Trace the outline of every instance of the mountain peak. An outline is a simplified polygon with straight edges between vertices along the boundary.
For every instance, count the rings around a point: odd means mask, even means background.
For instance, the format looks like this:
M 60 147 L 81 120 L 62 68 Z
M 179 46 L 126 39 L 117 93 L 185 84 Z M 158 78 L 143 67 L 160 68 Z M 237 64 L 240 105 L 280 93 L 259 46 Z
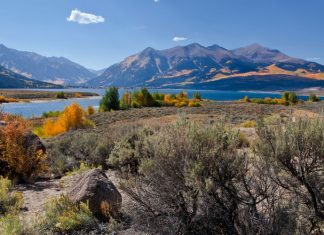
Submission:
M 148 47 L 145 49 L 140 53 L 139 54 L 143 56 L 147 56 L 155 54 L 157 51 L 156 49 L 155 51 L 155 49 L 151 47 Z
M 297 60 L 284 54 L 278 50 L 268 48 L 256 43 L 244 47 L 239 48 L 231 51 L 233 52 L 233 53 L 240 56 L 243 56 L 256 62 L 263 63 L 268 63 L 268 64 L 285 61 L 285 62 L 295 60 Z
M 148 52 L 157 51 L 155 49 L 151 47 L 147 47 L 147 48 L 142 51 L 144 52 Z
M 191 49 L 194 48 L 205 48 L 205 47 L 198 43 L 190 43 L 192 44 L 188 44 L 188 45 L 184 47 L 187 48 Z
M 250 48 L 267 48 L 262 45 L 258 43 L 253 43 L 245 47 Z
M 241 48 L 238 49 L 243 49 L 243 48 L 247 50 L 253 51 L 255 52 L 266 51 L 274 53 L 282 54 L 279 50 L 275 49 L 272 49 L 264 46 L 258 43 L 255 43 L 251 44 L 245 47 Z
M 218 45 L 219 44 L 216 44 L 206 47 L 211 50 L 226 50 L 227 52 L 227 49 Z

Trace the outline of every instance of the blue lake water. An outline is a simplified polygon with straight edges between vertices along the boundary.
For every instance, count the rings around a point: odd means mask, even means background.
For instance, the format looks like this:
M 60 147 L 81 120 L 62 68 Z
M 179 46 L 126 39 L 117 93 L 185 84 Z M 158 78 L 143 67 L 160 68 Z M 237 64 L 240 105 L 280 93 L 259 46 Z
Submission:
M 79 104 L 85 108 L 91 105 L 98 108 L 101 97 L 106 91 L 103 89 L 81 89 L 58 89 L 54 90 L 52 89 L 49 91 L 82 92 L 93 92 L 99 94 L 100 96 L 96 97 L 62 100 L 40 101 L 35 101 L 28 103 L 14 103 L 2 104 L 2 110 L 5 112 L 14 114 L 21 115 L 28 118 L 41 116 L 43 112 L 62 110 L 64 109 L 64 107 L 74 102 Z M 220 101 L 231 101 L 241 99 L 247 96 L 250 98 L 263 98 L 268 97 L 273 98 L 277 98 L 281 97 L 281 94 L 277 93 L 253 92 L 229 91 L 196 90 L 185 90 L 191 98 L 194 92 L 200 92 L 203 99 L 206 99 Z M 176 94 L 182 90 L 172 89 L 149 89 L 152 93 L 157 91 L 162 93 L 169 94 Z M 123 89 L 119 89 L 120 96 L 126 91 L 130 91 Z M 307 97 L 303 96 L 299 96 L 300 99 L 307 99 Z

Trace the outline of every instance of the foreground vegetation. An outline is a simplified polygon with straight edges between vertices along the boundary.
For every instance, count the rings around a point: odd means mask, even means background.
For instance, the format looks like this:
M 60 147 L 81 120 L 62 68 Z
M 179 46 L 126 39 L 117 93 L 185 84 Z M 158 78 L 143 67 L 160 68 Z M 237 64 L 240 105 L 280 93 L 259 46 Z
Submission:
M 250 151 L 243 148 L 237 131 L 230 129 L 223 124 L 213 126 L 203 127 L 181 120 L 174 126 L 168 127 L 156 132 L 144 130 L 118 142 L 110 155 L 108 162 L 118 169 L 124 180 L 121 187 L 135 201 L 134 217 L 138 226 L 150 233 L 181 234 L 304 234 L 319 233 L 323 227 L 323 178 L 324 124 L 323 120 L 300 120 L 296 123 L 288 122 L 278 127 L 276 123 L 267 124 L 260 123 L 258 129 L 259 140 Z
M 324 121 L 322 117 L 312 118 L 293 118 L 281 115 L 272 116 L 266 115 L 282 110 L 291 111 L 291 107 L 249 104 L 206 104 L 197 110 L 186 107 L 181 109 L 193 113 L 211 115 L 228 113 L 237 117 L 215 118 L 213 122 L 190 121 L 188 116 L 180 116 L 176 122 L 163 125 L 153 120 L 156 125 L 150 125 L 145 118 L 146 125 L 121 123 L 124 116 L 131 120 L 131 115 L 137 114 L 136 119 L 157 115 L 165 116 L 177 113 L 179 109 L 171 107 L 136 109 L 117 112 L 98 113 L 90 116 L 87 112 L 76 105 L 72 105 L 52 119 L 51 125 L 71 126 L 59 135 L 45 140 L 46 153 L 26 144 L 25 137 L 32 127 L 22 118 L 2 115 L 1 120 L 6 120 L 6 125 L 0 128 L 0 182 L 0 234 L 103 234 L 118 230 L 124 226 L 131 226 L 136 230 L 152 234 L 322 234 L 324 230 L 323 178 L 324 172 Z M 33 182 L 36 178 L 45 174 L 59 177 L 67 174 L 74 175 L 93 167 L 100 167 L 104 170 L 110 170 L 116 173 L 120 188 L 130 201 L 125 207 L 122 215 L 116 220 L 110 217 L 105 221 L 101 221 L 93 215 L 87 203 L 75 204 L 63 195 L 48 201 L 42 214 L 31 223 L 26 223 L 21 215 L 24 200 L 21 194 L 14 191 L 12 181 Z M 249 139 L 237 127 L 241 127 L 256 130 L 256 138 Z M 83 129 L 90 119 L 96 124 L 96 128 Z M 113 127 L 106 124 L 111 121 L 119 123 Z

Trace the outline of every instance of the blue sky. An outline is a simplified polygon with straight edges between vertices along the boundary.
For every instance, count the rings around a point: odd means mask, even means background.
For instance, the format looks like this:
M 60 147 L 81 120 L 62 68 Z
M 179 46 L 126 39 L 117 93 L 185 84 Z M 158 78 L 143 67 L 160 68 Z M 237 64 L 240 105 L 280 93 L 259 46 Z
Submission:
M 324 64 L 324 0 L 319 0 L 0 0 L 0 42 L 9 47 L 21 50 L 32 51 L 48 56 L 64 56 L 89 68 L 100 69 L 120 61 L 124 58 L 140 51 L 149 46 L 158 49 L 162 49 L 197 42 L 206 46 L 216 44 L 231 49 L 257 42 L 268 47 L 278 49 L 289 55 L 305 59 L 311 59 L 316 62 Z M 88 13 L 93 15 L 82 14 Z

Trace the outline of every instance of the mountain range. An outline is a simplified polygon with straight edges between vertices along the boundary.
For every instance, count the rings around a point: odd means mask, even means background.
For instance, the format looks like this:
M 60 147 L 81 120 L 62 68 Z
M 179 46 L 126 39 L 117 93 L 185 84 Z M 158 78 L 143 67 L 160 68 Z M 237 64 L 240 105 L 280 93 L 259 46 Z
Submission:
M 124 60 L 103 70 L 92 70 L 62 57 L 47 57 L 32 52 L 20 51 L 12 49 L 0 44 L 0 88 L 48 87 L 58 87 L 57 85 L 70 86 L 68 85 L 79 86 L 102 87 L 112 86 L 129 87 L 137 87 L 174 88 L 244 90 L 282 90 L 318 87 L 324 87 L 324 66 L 314 62 L 291 57 L 277 50 L 255 44 L 232 50 L 216 45 L 206 47 L 196 43 L 163 50 L 157 50 L 149 47 L 139 53 L 128 57 Z
M 224 89 L 232 90 L 245 89 L 279 90 L 277 89 L 296 89 L 310 87 L 324 87 L 324 66 L 317 63 L 291 57 L 286 55 L 278 50 L 269 49 L 258 44 L 254 44 L 233 50 L 229 50 L 217 45 L 206 47 L 195 43 L 185 46 L 180 46 L 164 50 L 157 50 L 150 47 L 139 53 L 131 56 L 121 62 L 111 66 L 101 75 L 89 81 L 87 84 L 91 86 L 111 86 L 136 87 L 140 86 L 174 88 Z
M 84 83 L 98 76 L 95 72 L 93 72 L 86 68 L 63 57 L 46 57 L 32 52 L 20 51 L 12 49 L 0 44 L 0 65 L 14 72 L 30 79 L 51 83 L 63 85 L 79 85 Z

